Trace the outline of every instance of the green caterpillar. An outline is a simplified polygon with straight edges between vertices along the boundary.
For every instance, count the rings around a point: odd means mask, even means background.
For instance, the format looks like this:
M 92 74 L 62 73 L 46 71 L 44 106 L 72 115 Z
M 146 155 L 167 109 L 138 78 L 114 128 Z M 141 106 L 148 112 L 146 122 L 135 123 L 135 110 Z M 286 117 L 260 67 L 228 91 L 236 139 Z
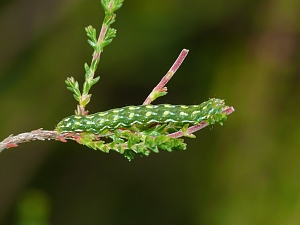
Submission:
M 58 133 L 75 132 L 87 132 L 95 134 L 98 134 L 106 129 L 114 131 L 118 128 L 127 128 L 136 125 L 141 125 L 145 126 L 153 124 L 181 124 L 182 126 L 185 124 L 196 125 L 203 121 L 206 121 L 212 123 L 221 121 L 224 117 L 222 112 L 227 108 L 223 100 L 213 98 L 199 105 L 192 105 L 188 106 L 184 105 L 172 105 L 168 104 L 152 105 L 128 106 L 88 115 L 84 116 L 74 115 L 65 118 L 57 124 L 56 129 Z

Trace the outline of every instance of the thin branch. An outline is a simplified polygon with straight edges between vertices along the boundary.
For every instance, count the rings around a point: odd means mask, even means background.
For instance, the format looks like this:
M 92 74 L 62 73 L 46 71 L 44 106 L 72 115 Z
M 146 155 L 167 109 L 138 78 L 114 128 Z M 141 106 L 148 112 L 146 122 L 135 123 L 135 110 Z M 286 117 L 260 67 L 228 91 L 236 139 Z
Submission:
M 109 27 L 106 23 L 103 23 L 99 35 L 97 42 L 98 45 L 103 42 L 106 36 L 107 31 Z M 100 56 L 103 50 L 98 51 L 100 52 L 94 51 L 93 56 L 91 65 L 94 62 L 92 61 L 98 60 L 100 61 Z M 108 6 L 109 11 L 113 10 L 112 9 L 112 7 L 114 7 L 113 3 L 115 2 L 111 1 Z M 92 75 L 89 79 L 90 82 L 93 79 L 95 70 Z M 110 14 L 110 17 L 114 17 L 115 15 L 113 12 L 111 16 Z
M 0 143 L 0 152 L 6 149 L 14 147 L 17 147 L 19 143 L 29 142 L 37 140 L 41 140 L 41 141 L 53 139 L 57 139 L 57 135 L 58 135 L 56 131 L 49 131 L 40 129 L 20 134 L 15 136 L 11 135 L 5 139 Z
M 186 132 L 180 131 L 169 134 L 168 136 L 174 138 L 178 138 L 184 136 L 189 135 L 209 125 L 209 123 L 205 121 L 202 122 L 201 121 L 199 125 L 195 125 L 188 128 Z M 234 112 L 235 111 L 233 107 L 229 107 L 222 112 L 225 112 L 227 116 L 228 115 Z
M 98 40 L 98 44 L 104 41 L 105 36 L 108 29 L 108 26 L 106 25 L 102 25 Z M 102 52 L 103 51 L 96 52 L 98 51 L 94 51 L 93 55 L 92 62 L 98 59 L 99 59 L 100 62 L 100 56 Z M 95 70 L 92 74 L 92 75 L 89 79 L 90 82 L 93 78 L 95 73 L 94 74 Z
M 183 49 L 178 57 L 170 69 L 167 73 L 161 80 L 158 84 L 152 91 L 146 99 L 143 104 L 144 105 L 150 104 L 150 103 L 158 97 L 163 95 L 159 95 L 159 93 L 166 93 L 167 89 L 165 86 L 175 73 L 182 63 L 187 55 L 189 50 L 185 49 Z
M 18 147 L 18 144 L 35 141 L 56 140 L 56 141 L 67 142 L 67 139 L 75 141 L 80 142 L 79 137 L 80 139 L 80 133 L 73 132 L 67 133 L 57 133 L 57 131 L 53 130 L 43 130 L 41 127 L 40 129 L 34 130 L 30 132 L 27 132 L 16 135 L 11 135 L 3 140 L 0 144 L 0 153 L 5 149 L 13 148 L 14 147 Z
M 78 105 L 77 106 L 77 110 L 75 110 L 75 114 L 82 115 L 87 115 L 89 111 L 85 110 L 85 106 L 81 105 L 83 104 L 80 102 L 85 100 L 85 98 L 90 98 L 89 94 L 87 93 L 83 93 L 81 97 L 80 95 L 80 100 Z M 99 45 L 102 41 L 103 42 L 108 29 L 108 26 L 103 24 L 100 32 L 97 44 Z M 97 64 L 99 63 L 102 51 L 96 51 L 96 49 L 93 53 L 91 65 L 92 65 L 94 61 L 98 61 Z M 84 82 L 89 82 L 89 83 L 94 79 L 95 71 L 96 70 L 92 70 L 91 73 L 91 74 L 88 79 Z

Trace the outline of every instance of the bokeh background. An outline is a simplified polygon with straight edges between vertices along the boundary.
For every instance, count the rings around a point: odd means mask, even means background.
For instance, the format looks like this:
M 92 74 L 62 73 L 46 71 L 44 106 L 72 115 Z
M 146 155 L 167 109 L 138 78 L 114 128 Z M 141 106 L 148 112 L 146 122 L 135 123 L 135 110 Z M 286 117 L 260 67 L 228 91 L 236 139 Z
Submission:
M 227 104 L 237 109 L 222 126 L 216 125 L 197 132 L 197 139 L 188 139 L 188 151 L 171 153 L 162 151 L 143 158 L 137 156 L 131 163 L 115 152 L 107 154 L 89 149 L 73 142 L 63 143 L 52 141 L 26 143 L 14 149 L 4 150 L 0 155 L 0 224 L 47 224 L 158 225 L 163 224 L 182 225 L 251 225 L 256 224 L 289 225 L 300 224 L 300 20 L 300 0 L 153 0 L 135 1 L 125 0 L 123 7 L 117 11 L 117 22 L 112 26 L 119 31 L 112 44 L 104 48 L 97 74 L 101 76 L 100 82 L 92 88 L 93 99 L 87 108 L 91 113 L 132 104 L 141 104 L 152 89 L 168 70 L 183 48 L 191 50 L 184 62 L 168 85 L 169 94 L 153 103 L 198 104 L 212 97 L 225 99 Z M 0 4 L 0 138 L 40 128 L 51 129 L 64 117 L 73 114 L 76 103 L 64 82 L 66 77 L 73 76 L 82 83 L 84 76 L 83 64 L 91 61 L 92 48 L 88 45 L 84 27 L 92 24 L 99 32 L 104 14 L 99 0 L 2 0 Z

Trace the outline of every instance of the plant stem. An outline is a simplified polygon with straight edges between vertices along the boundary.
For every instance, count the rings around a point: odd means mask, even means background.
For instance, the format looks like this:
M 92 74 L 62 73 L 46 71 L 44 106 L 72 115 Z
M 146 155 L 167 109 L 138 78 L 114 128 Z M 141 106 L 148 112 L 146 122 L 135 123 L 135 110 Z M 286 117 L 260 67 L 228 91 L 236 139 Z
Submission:
M 173 76 L 184 60 L 187 55 L 189 50 L 185 49 L 183 49 L 178 57 L 170 69 L 167 73 L 161 80 L 158 84 L 152 91 L 146 99 L 143 104 L 144 105 L 150 104 L 150 103 L 158 97 L 164 95 L 159 93 L 164 93 L 166 94 L 167 89 L 165 86 L 168 82 Z
M 177 132 L 172 133 L 166 136 L 168 136 L 174 138 L 178 138 L 186 135 L 191 134 L 209 125 L 209 123 L 205 121 L 201 121 L 199 125 L 195 125 L 188 128 L 186 132 L 181 131 L 181 130 Z M 228 115 L 234 112 L 235 111 L 233 107 L 229 107 L 222 112 L 225 112 L 227 116 Z
M 33 131 L 19 134 L 15 136 L 11 135 L 5 139 L 1 142 L 0 143 L 0 152 L 4 150 L 9 148 L 16 147 L 21 143 L 34 141 L 37 140 L 41 140 L 41 141 L 53 139 L 57 139 L 58 133 L 55 131 L 51 131 L 39 129 Z

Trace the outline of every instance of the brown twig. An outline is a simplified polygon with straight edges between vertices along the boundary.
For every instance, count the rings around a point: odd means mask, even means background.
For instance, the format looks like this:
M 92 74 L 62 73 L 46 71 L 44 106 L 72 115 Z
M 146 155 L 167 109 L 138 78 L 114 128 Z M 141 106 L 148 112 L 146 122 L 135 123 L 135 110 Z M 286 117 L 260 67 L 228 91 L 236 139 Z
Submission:
M 76 137 L 79 135 L 75 133 L 68 133 L 58 134 L 57 131 L 53 130 L 49 131 L 50 130 L 43 130 L 41 127 L 40 129 L 34 130 L 30 132 L 27 132 L 16 135 L 11 135 L 3 140 L 0 144 L 0 153 L 5 149 L 11 148 L 14 147 L 18 147 L 18 144 L 34 141 L 40 140 L 38 141 L 51 140 L 55 140 L 59 141 L 66 142 L 66 139 L 72 140 L 76 141 Z

